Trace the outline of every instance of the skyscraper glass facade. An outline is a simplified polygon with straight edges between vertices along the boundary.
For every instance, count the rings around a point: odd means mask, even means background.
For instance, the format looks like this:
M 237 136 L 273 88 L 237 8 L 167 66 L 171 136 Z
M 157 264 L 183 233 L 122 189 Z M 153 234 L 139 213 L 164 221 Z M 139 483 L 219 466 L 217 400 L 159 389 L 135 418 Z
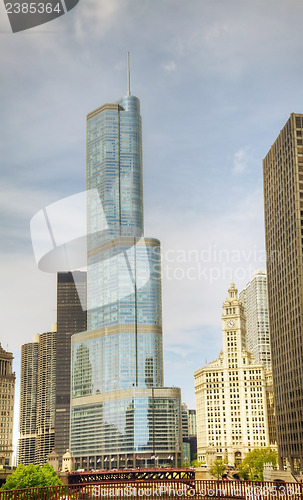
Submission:
M 262 362 L 266 368 L 271 368 L 270 337 L 268 311 L 267 284 L 267 276 L 265 271 L 259 270 L 254 272 L 252 279 L 240 293 L 239 296 L 244 305 L 247 324 L 247 347 L 254 355 L 257 362 Z
M 140 108 L 140 100 L 132 95 L 121 99 L 117 104 L 105 105 L 88 115 L 87 124 L 87 189 L 97 189 L 105 215 L 110 235 L 114 237 L 123 235 L 142 236 L 143 232 L 143 197 L 142 174 L 142 140 Z M 95 232 L 89 247 L 94 249 L 102 239 L 98 218 L 94 212 L 94 207 L 90 207 L 88 224 Z M 109 237 L 105 234 L 105 239 Z
M 114 104 L 107 104 L 90 113 L 87 118 L 87 192 L 97 191 L 98 196 L 88 197 L 88 282 L 87 331 L 72 336 L 71 449 L 78 465 L 84 468 L 89 463 L 95 467 L 140 466 L 152 465 L 154 461 L 179 464 L 181 456 L 181 432 L 180 389 L 163 387 L 163 372 L 160 245 L 159 240 L 143 237 L 142 141 L 140 103 L 138 98 L 128 95 Z

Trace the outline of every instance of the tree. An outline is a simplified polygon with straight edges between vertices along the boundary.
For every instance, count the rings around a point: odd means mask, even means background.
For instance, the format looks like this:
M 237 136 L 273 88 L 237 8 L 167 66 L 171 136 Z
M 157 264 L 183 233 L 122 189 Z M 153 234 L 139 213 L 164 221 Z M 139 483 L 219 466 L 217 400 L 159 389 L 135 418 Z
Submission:
M 277 462 L 278 457 L 277 452 L 268 448 L 262 449 L 255 449 L 249 452 L 246 456 L 242 462 L 238 467 L 239 471 L 239 475 L 244 479 L 262 481 L 263 479 L 263 464 L 271 462 L 275 466 Z
M 29 488 L 35 487 L 50 486 L 62 485 L 64 483 L 61 482 L 52 466 L 47 463 L 41 467 L 38 465 L 30 464 L 26 466 L 22 464 L 19 464 L 16 470 L 8 477 L 6 481 L 1 488 L 1 490 L 7 490 Z
M 193 461 L 192 459 L 191 466 L 198 467 L 199 467 L 203 464 L 204 464 L 206 463 L 202 461 L 198 461 L 197 459 L 194 459 Z
M 212 466 L 210 467 L 209 471 L 211 475 L 216 477 L 218 480 L 221 479 L 227 467 L 227 462 L 221 458 L 219 458 L 214 461 Z

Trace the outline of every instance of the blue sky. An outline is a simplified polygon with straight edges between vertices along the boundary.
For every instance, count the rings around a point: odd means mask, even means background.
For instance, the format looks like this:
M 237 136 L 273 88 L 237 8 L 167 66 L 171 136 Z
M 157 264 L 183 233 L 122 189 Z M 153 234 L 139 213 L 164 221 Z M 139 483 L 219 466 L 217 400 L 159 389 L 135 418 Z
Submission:
M 15 369 L 19 379 L 20 345 L 32 340 L 33 334 L 49 330 L 55 320 L 56 276 L 38 271 L 34 260 L 29 228 L 30 218 L 44 206 L 85 189 L 85 123 L 87 113 L 107 102 L 115 101 L 126 93 L 126 52 L 131 52 L 131 92 L 140 98 L 143 127 L 145 234 L 161 239 L 163 258 L 163 319 L 165 383 L 182 387 L 182 400 L 194 408 L 194 371 L 208 361 L 216 358 L 221 348 L 221 308 L 232 278 L 240 289 L 248 282 L 254 269 L 265 268 L 263 212 L 262 160 L 292 111 L 303 112 L 302 18 L 303 4 L 298 0 L 81 0 L 74 9 L 57 20 L 27 31 L 12 34 L 4 7 L 0 5 L 1 112 L 0 116 L 1 172 L 1 321 L 0 342 L 15 354 Z

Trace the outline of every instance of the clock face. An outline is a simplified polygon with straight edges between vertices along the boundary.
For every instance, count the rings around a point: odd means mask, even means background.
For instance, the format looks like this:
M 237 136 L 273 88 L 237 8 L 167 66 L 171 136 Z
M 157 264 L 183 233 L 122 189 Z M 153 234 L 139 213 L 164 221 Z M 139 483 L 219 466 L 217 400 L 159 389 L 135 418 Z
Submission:
M 231 328 L 234 327 L 234 321 L 233 320 L 229 320 L 227 323 L 227 326 Z

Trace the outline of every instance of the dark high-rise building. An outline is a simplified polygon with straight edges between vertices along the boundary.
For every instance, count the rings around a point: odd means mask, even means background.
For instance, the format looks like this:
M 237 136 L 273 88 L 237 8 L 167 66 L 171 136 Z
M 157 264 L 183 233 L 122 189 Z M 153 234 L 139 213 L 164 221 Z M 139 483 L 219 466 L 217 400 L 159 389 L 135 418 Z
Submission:
M 70 421 L 70 380 L 71 358 L 71 335 L 78 332 L 86 330 L 86 310 L 83 309 L 79 299 L 79 295 L 83 298 L 86 294 L 86 272 L 75 271 L 74 272 L 58 273 L 57 278 L 57 344 L 56 367 L 56 402 L 55 425 L 55 449 L 59 456 L 59 463 L 61 464 L 62 456 L 69 447 Z
M 180 389 L 163 387 L 162 317 L 161 302 L 160 241 L 144 237 L 143 218 L 142 141 L 140 106 L 139 99 L 129 93 L 115 103 L 104 105 L 89 114 L 87 118 L 87 191 L 93 194 L 88 200 L 88 256 L 87 260 L 88 306 L 88 331 L 72 335 L 71 449 L 78 467 L 85 468 L 101 467 L 112 468 L 124 466 L 150 466 L 156 464 L 181 464 L 181 424 Z
M 280 466 L 288 460 L 293 470 L 303 470 L 303 355 L 303 194 L 303 114 L 292 114 L 263 161 L 265 214 L 269 313 L 271 337 L 271 353 L 278 443 Z

